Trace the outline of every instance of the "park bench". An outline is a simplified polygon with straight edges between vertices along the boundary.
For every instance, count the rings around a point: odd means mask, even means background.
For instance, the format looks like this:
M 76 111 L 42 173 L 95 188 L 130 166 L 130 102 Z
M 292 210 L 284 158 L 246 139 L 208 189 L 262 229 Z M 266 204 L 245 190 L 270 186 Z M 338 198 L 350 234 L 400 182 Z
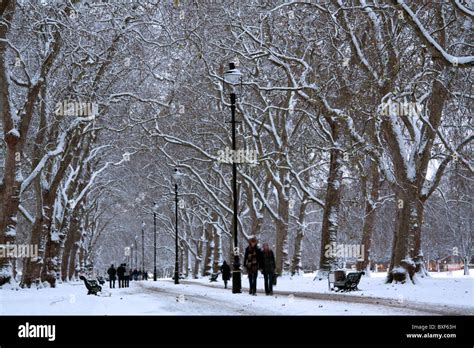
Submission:
M 361 277 L 366 272 L 353 272 L 347 273 L 343 270 L 337 270 L 329 273 L 328 280 L 329 289 L 332 290 L 336 289 L 335 292 L 341 291 L 345 292 L 358 290 L 358 285 L 360 281 Z M 331 288 L 331 283 L 333 284 L 333 288 Z
M 220 273 L 212 273 L 211 275 L 210 282 L 217 282 L 218 280 L 217 281 L 219 274 Z
M 80 279 L 83 280 L 86 287 L 88 291 L 88 294 L 86 295 L 91 295 L 91 294 L 95 295 L 99 295 L 97 294 L 102 291 L 102 287 L 94 280 L 89 280 L 84 277 L 85 276 L 80 276 Z

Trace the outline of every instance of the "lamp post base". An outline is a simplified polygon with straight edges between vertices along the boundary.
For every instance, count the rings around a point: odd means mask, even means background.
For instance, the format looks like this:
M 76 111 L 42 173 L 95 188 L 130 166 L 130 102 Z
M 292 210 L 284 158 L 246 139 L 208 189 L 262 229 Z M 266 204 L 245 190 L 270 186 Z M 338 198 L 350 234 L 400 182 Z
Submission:
M 179 274 L 180 273 L 176 272 L 174 274 L 174 284 L 179 284 Z
M 242 293 L 241 276 L 240 263 L 239 256 L 236 255 L 234 258 L 233 268 L 232 277 L 232 293 Z
M 155 267 L 154 271 L 153 280 L 156 281 L 157 281 L 157 272 Z

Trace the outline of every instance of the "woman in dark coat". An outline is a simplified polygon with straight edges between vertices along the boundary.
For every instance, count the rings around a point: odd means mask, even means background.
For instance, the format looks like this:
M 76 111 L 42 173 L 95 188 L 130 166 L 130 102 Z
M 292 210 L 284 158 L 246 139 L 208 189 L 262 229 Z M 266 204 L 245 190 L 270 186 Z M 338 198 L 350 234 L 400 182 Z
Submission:
M 262 260 L 262 272 L 264 276 L 265 290 L 266 295 L 273 295 L 273 281 L 275 269 L 275 260 L 273 251 L 269 247 L 267 243 L 263 243 Z
M 124 279 L 125 273 L 125 269 L 124 264 L 121 264 L 117 269 L 116 274 L 117 272 L 118 282 L 119 288 L 121 288 L 125 287 Z
M 261 250 L 257 245 L 257 239 L 254 237 L 249 240 L 249 246 L 245 249 L 244 263 L 245 267 L 246 267 L 249 279 L 249 294 L 256 296 L 256 290 L 258 270 L 261 268 L 262 254 Z
M 220 269 L 222 273 L 222 278 L 224 282 L 225 286 L 225 288 L 227 288 L 227 284 L 228 280 L 230 280 L 231 271 L 229 265 L 225 262 L 227 261 L 223 261 L 223 263 Z
M 116 274 L 117 273 L 116 268 L 115 270 L 113 263 L 110 268 L 109 268 L 107 272 L 109 276 L 109 287 L 111 288 L 115 288 Z

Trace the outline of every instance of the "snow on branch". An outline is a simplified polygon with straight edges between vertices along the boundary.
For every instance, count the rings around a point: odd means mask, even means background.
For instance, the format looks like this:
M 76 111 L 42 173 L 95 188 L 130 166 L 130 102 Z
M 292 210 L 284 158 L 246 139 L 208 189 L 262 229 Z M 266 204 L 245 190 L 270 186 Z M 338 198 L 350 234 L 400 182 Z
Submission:
M 132 93 L 128 92 L 123 92 L 121 93 L 111 94 L 109 98 L 112 100 L 117 99 L 125 98 L 126 97 L 138 100 L 139 101 L 145 103 L 150 103 L 157 104 L 163 107 L 169 107 L 169 105 L 163 102 L 156 99 L 150 99 L 142 98 Z
M 454 1 L 456 5 L 461 11 L 470 16 L 474 16 L 474 11 L 469 9 L 462 4 L 459 0 L 454 0 Z
M 453 160 L 461 160 L 461 163 L 470 171 L 471 175 L 474 171 L 470 164 L 465 160 L 459 152 L 468 144 L 474 139 L 474 135 L 470 134 L 453 150 L 449 145 L 448 149 L 449 148 L 452 154 L 445 157 L 437 169 L 435 174 L 433 180 L 426 182 L 422 189 L 422 195 L 423 199 L 428 199 L 436 189 L 443 175 L 445 170 L 449 163 Z M 447 145 L 447 143 L 444 144 Z
M 26 219 L 32 224 L 34 223 L 35 219 L 20 203 L 19 208 L 19 210 Z
M 409 22 L 415 30 L 415 31 L 423 42 L 429 47 L 433 55 L 440 58 L 443 58 L 445 61 L 454 66 L 462 65 L 466 66 L 470 66 L 474 65 L 474 56 L 454 56 L 446 52 L 436 41 L 428 32 L 416 15 L 405 2 L 404 0 L 398 0 L 396 1 L 409 16 Z
M 95 179 L 110 166 L 118 166 L 125 162 L 129 162 L 129 156 L 135 154 L 135 152 L 131 153 L 127 153 L 127 156 L 123 156 L 123 157 L 120 161 L 116 162 L 109 162 L 105 163 L 102 167 L 92 174 L 90 179 L 88 183 L 75 199 L 70 203 L 71 210 L 73 210 L 76 206 L 76 205 L 80 203 L 82 199 L 87 192 L 94 183 Z

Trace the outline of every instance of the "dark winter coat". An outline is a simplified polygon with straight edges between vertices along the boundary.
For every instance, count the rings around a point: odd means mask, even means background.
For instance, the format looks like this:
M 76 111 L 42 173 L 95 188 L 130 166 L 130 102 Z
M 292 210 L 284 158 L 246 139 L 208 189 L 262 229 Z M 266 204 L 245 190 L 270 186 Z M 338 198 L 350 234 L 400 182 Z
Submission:
M 225 263 L 221 266 L 222 278 L 224 280 L 230 280 L 231 270 L 228 264 L 226 263 Z
M 275 259 L 274 254 L 272 250 L 270 250 L 267 252 L 262 251 L 262 266 L 261 264 L 262 273 L 267 274 L 271 274 L 275 272 Z
M 120 265 L 117 269 L 117 275 L 119 279 L 120 279 L 124 278 L 125 272 L 125 267 L 121 266 Z
M 248 274 L 250 274 L 257 273 L 259 268 L 261 268 L 262 262 L 262 253 L 261 249 L 257 246 L 255 248 L 251 248 L 249 245 L 245 250 L 244 262 L 244 266 L 246 267 Z
M 116 275 L 117 271 L 114 267 L 110 267 L 107 272 L 109 276 L 110 281 L 111 280 L 115 280 L 116 279 Z
M 123 270 L 124 276 L 123 274 L 124 279 L 128 279 L 127 278 L 129 279 L 129 268 L 128 270 L 126 266 L 123 266 Z

